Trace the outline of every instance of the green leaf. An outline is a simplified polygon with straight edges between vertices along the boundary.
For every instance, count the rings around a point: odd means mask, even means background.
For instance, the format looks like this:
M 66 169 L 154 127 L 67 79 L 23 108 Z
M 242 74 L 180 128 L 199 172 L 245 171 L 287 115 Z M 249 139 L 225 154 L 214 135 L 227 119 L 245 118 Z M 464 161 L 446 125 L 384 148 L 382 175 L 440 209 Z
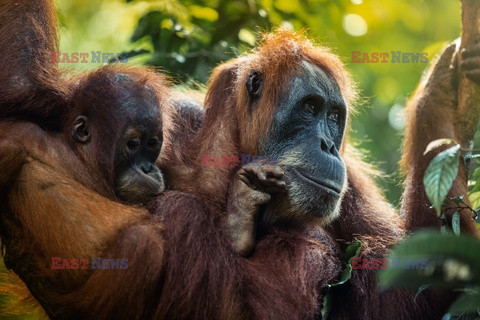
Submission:
M 480 191 L 480 168 L 478 168 L 473 172 L 472 177 L 475 181 L 475 185 L 474 186 L 471 190 L 470 193 L 472 193 Z
M 323 320 L 327 320 L 333 306 L 333 295 L 331 290 L 328 290 L 325 294 L 323 299 L 323 303 L 321 311 L 321 319 Z
M 360 240 L 356 240 L 348 246 L 345 252 L 342 257 L 342 262 L 346 263 L 345 269 L 343 271 L 338 282 L 331 284 L 327 284 L 323 287 L 326 287 L 326 291 L 323 300 L 323 305 L 321 311 L 322 319 L 324 320 L 328 319 L 328 316 L 331 310 L 334 292 L 332 289 L 347 282 L 351 277 L 352 270 L 351 259 L 354 257 L 359 257 L 361 252 L 362 243 Z
M 427 285 L 423 285 L 421 286 L 420 286 L 416 293 L 414 298 L 414 302 L 416 302 L 417 297 L 424 291 L 426 290 L 431 286 Z
M 353 243 L 348 246 L 345 252 L 342 257 L 342 261 L 347 264 L 345 268 L 340 276 L 339 281 L 333 284 L 328 284 L 325 286 L 330 287 L 334 287 L 343 284 L 351 278 L 352 267 L 351 263 L 351 259 L 354 257 L 359 257 L 361 252 L 362 242 L 359 240 L 355 240 Z
M 345 252 L 342 256 L 342 261 L 346 263 L 351 263 L 351 259 L 354 257 L 359 257 L 361 251 L 362 243 L 360 240 L 355 239 L 355 241 L 347 247 Z
M 423 179 L 426 195 L 436 210 L 438 215 L 440 214 L 443 201 L 447 195 L 458 173 L 460 150 L 460 145 L 456 145 L 438 154 L 431 162 L 427 168 Z
M 449 310 L 449 313 L 454 315 L 458 315 L 466 313 L 470 313 L 477 312 L 477 311 L 480 307 L 480 293 L 477 292 L 476 294 L 472 294 L 466 293 L 459 297 L 451 306 Z
M 479 192 L 475 192 L 470 194 L 469 197 L 470 202 L 473 209 L 476 209 L 480 207 L 480 190 Z
M 456 211 L 453 215 L 452 220 L 452 229 L 455 235 L 459 236 L 461 231 L 460 228 L 460 212 Z
M 443 234 L 437 231 L 428 230 L 419 232 L 412 235 L 402 242 L 390 253 L 389 257 L 400 257 L 403 259 L 428 259 L 428 263 L 426 269 L 405 269 L 391 268 L 381 271 L 379 275 L 380 286 L 384 288 L 395 287 L 399 286 L 415 288 L 421 285 L 426 285 L 448 287 L 454 287 L 468 283 L 480 283 L 480 257 L 477 252 L 480 252 L 480 241 L 465 235 L 457 236 L 450 232 Z

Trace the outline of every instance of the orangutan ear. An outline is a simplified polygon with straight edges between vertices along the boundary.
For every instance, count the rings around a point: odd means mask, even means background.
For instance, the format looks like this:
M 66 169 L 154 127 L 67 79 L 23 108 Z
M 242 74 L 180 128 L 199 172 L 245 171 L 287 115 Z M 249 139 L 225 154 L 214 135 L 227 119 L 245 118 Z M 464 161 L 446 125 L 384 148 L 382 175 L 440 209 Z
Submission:
M 88 118 L 85 116 L 80 116 L 75 119 L 72 130 L 72 138 L 76 141 L 80 143 L 89 143 L 91 140 L 91 134 L 89 130 L 88 129 Z
M 246 83 L 247 90 L 250 96 L 253 100 L 257 99 L 260 95 L 263 83 L 263 78 L 262 74 L 257 71 L 253 71 L 249 76 Z

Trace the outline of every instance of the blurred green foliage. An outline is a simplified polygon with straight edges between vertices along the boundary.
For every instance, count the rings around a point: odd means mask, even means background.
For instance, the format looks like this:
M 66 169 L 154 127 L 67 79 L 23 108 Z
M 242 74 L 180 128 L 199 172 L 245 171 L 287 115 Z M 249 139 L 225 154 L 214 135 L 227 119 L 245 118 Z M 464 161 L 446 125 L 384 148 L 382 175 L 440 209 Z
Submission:
M 460 221 L 460 210 L 464 208 L 464 214 L 471 214 L 480 224 L 480 169 L 479 165 L 480 154 L 476 153 L 461 155 L 460 146 L 450 139 L 441 139 L 431 143 L 427 148 L 427 152 L 443 145 L 453 144 L 455 145 L 439 153 L 430 163 L 424 175 L 424 186 L 427 195 L 443 222 L 443 226 L 438 230 L 423 230 L 415 232 L 395 246 L 389 254 L 390 258 L 397 257 L 404 259 L 425 259 L 427 263 L 426 268 L 414 271 L 409 268 L 389 268 L 380 272 L 379 277 L 379 283 L 381 288 L 402 287 L 418 288 L 417 297 L 425 289 L 437 287 L 451 288 L 460 293 L 459 297 L 450 307 L 443 320 L 456 319 L 460 320 L 479 319 L 480 313 L 480 258 L 478 254 L 480 250 L 480 241 L 467 234 L 462 234 L 463 230 Z M 470 167 L 476 167 L 471 176 L 468 189 L 470 203 L 464 202 L 464 195 L 459 194 L 452 198 L 446 197 L 457 175 L 459 163 L 465 160 L 474 162 Z M 450 222 L 446 217 L 448 212 L 453 214 Z
M 281 26 L 299 30 L 306 29 L 311 38 L 320 44 L 331 47 L 343 60 L 355 79 L 363 97 L 353 122 L 352 136 L 354 141 L 367 152 L 366 157 L 387 174 L 380 181 L 391 204 L 399 205 L 401 190 L 398 162 L 400 158 L 403 123 L 403 108 L 407 99 L 415 88 L 426 65 L 421 63 L 391 64 L 351 64 L 351 51 L 374 52 L 427 52 L 430 60 L 447 43 L 460 35 L 460 2 L 452 0 L 288 0 L 106 0 L 100 1 L 64 0 L 56 2 L 61 25 L 61 52 L 84 52 L 97 51 L 117 53 L 145 49 L 151 52 L 129 59 L 130 63 L 155 65 L 167 72 L 175 79 L 192 85 L 205 84 L 213 67 L 250 49 L 255 43 L 259 32 Z M 98 64 L 62 64 L 64 68 L 77 70 L 97 68 Z
M 61 50 L 67 52 L 100 50 L 104 52 L 127 52 L 131 50 L 146 49 L 151 53 L 129 59 L 134 63 L 145 63 L 161 67 L 175 79 L 192 84 L 206 82 L 212 68 L 219 63 L 248 50 L 254 45 L 258 33 L 281 25 L 298 30 L 307 29 L 308 34 L 318 43 L 331 47 L 343 60 L 352 73 L 364 98 L 359 105 L 359 114 L 354 118 L 352 136 L 356 142 L 368 152 L 367 159 L 377 164 L 386 175 L 380 182 L 392 204 L 398 205 L 401 192 L 398 164 L 401 148 L 401 134 L 403 126 L 403 106 L 417 84 L 426 65 L 422 63 L 382 64 L 351 63 L 351 51 L 374 52 L 427 52 L 430 60 L 448 42 L 460 35 L 460 2 L 451 0 L 401 0 L 338 0 L 334 1 L 310 0 L 174 0 L 141 1 L 137 0 L 109 0 L 85 3 L 81 0 L 65 0 L 58 3 L 61 25 Z M 99 65 L 89 64 L 64 65 L 68 68 L 93 68 Z

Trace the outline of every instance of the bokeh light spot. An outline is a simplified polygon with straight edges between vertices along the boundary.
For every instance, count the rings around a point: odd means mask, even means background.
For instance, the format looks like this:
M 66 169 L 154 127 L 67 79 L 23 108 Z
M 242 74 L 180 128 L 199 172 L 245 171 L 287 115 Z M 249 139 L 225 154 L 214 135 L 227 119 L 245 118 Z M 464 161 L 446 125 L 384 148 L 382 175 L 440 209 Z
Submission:
M 359 15 L 355 14 L 348 14 L 343 17 L 343 27 L 345 31 L 346 32 L 352 36 L 356 36 L 356 37 L 365 35 L 368 31 L 368 27 L 367 23 L 364 18 Z

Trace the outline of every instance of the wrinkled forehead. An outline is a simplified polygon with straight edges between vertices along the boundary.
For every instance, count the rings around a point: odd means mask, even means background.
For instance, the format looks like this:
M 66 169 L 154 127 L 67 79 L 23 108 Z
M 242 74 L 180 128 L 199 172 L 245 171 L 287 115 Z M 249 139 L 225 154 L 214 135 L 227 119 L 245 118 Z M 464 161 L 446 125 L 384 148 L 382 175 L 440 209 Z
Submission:
M 302 95 L 318 95 L 324 98 L 325 100 L 338 105 L 344 105 L 345 103 L 340 88 L 332 75 L 319 66 L 304 60 L 302 60 L 299 64 L 293 75 L 292 79 L 286 90 L 289 96 L 292 94 L 297 96 Z

